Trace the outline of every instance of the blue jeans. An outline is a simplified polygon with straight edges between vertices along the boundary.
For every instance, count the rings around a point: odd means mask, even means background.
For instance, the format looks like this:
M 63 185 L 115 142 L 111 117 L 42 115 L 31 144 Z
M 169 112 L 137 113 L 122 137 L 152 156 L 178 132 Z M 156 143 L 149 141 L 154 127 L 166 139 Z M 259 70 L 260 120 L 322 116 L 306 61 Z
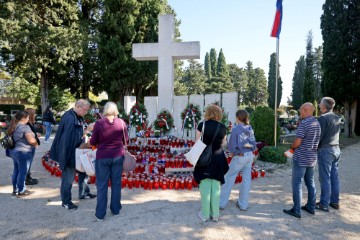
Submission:
M 11 150 L 11 156 L 13 160 L 14 165 L 14 169 L 12 177 L 13 190 L 16 191 L 21 192 L 25 191 L 26 187 L 25 186 L 25 180 L 27 172 L 27 164 L 32 158 L 32 152 L 24 152 L 15 150 Z
M 84 172 L 78 172 L 78 177 L 79 193 L 79 197 L 84 196 L 86 196 L 89 192 L 90 194 L 90 189 L 87 182 L 88 182 L 88 175 Z
M 52 124 L 49 122 L 45 122 L 47 121 L 43 122 L 43 124 L 46 128 L 45 141 L 49 141 L 48 140 L 50 137 L 52 130 Z
M 74 181 L 76 173 L 75 167 L 66 166 L 65 169 L 62 170 L 61 185 L 60 189 L 61 199 L 64 204 L 67 204 L 71 202 L 72 200 L 72 195 L 71 193 L 73 181 Z
M 294 204 L 293 209 L 297 214 L 301 214 L 300 209 L 301 209 L 302 197 L 302 178 L 304 178 L 304 181 L 308 191 L 308 197 L 306 206 L 310 211 L 314 211 L 316 202 L 316 193 L 314 177 L 314 167 L 305 167 L 299 166 L 297 162 L 293 162 L 292 177 L 293 202 Z
M 336 146 L 337 147 L 321 148 L 319 149 L 318 154 L 319 178 L 321 189 L 320 202 L 322 206 L 328 207 L 330 203 L 334 203 L 339 204 L 339 197 L 340 187 L 338 173 L 338 163 L 341 157 L 340 147 Z
M 106 214 L 108 195 L 108 182 L 111 178 L 111 196 L 110 209 L 114 215 L 118 215 L 122 207 L 121 204 L 121 177 L 123 166 L 124 157 L 123 157 L 101 159 L 97 159 L 95 164 L 96 176 L 97 198 L 96 212 L 95 215 L 98 219 L 103 219 Z
M 27 164 L 27 175 L 30 175 L 31 173 L 31 166 L 34 159 L 35 152 L 35 148 L 33 148 L 31 152 L 31 158 L 28 159 Z
M 233 186 L 236 178 L 240 170 L 242 174 L 242 183 L 240 184 L 240 188 L 238 202 L 239 207 L 245 211 L 248 207 L 248 202 L 251 184 L 251 174 L 253 159 L 253 152 L 248 152 L 241 156 L 234 156 L 229 166 L 229 169 L 225 176 L 225 184 L 222 185 L 220 199 L 220 208 L 224 208 L 227 203 Z

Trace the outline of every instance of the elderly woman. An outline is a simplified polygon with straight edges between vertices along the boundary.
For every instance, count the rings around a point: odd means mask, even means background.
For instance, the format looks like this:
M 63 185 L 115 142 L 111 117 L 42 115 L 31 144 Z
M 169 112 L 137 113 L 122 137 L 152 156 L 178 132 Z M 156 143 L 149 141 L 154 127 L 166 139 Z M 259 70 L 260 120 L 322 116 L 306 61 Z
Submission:
M 222 110 L 219 106 L 212 104 L 206 108 L 204 116 L 205 121 L 199 124 L 196 133 L 196 141 L 200 138 L 202 134 L 203 124 L 205 124 L 203 135 L 203 142 L 207 145 L 211 144 L 213 139 L 212 148 L 212 158 L 210 164 L 207 166 L 195 166 L 194 175 L 195 180 L 199 185 L 201 197 L 202 207 L 200 212 L 198 212 L 198 216 L 203 222 L 209 221 L 211 217 L 213 221 L 217 222 L 219 218 L 220 191 L 221 185 L 225 183 L 224 176 L 228 170 L 228 164 L 222 147 L 226 144 L 226 127 L 220 122 L 222 118 Z
M 38 146 L 38 144 L 34 134 L 30 127 L 27 124 L 29 120 L 29 113 L 24 111 L 18 111 L 15 115 L 14 119 L 12 120 L 9 128 L 7 134 L 12 136 L 15 143 L 15 148 L 11 150 L 10 154 L 13 160 L 14 164 L 14 169 L 12 177 L 13 189 L 13 195 L 20 197 L 30 194 L 30 191 L 26 190 L 25 183 L 24 185 L 27 172 L 27 163 L 31 162 L 33 157 L 33 149 Z
M 97 193 L 98 193 L 96 209 L 95 215 L 98 221 L 103 221 L 106 214 L 108 193 L 108 181 L 111 180 L 111 195 L 110 210 L 114 216 L 118 216 L 121 209 L 121 177 L 125 151 L 124 146 L 128 140 L 128 135 L 126 125 L 123 120 L 117 117 L 119 113 L 116 104 L 112 102 L 107 102 L 103 112 L 104 118 L 97 121 L 94 127 L 93 133 L 90 140 L 90 144 L 97 147 L 96 160 L 95 167 L 97 180 L 96 181 Z

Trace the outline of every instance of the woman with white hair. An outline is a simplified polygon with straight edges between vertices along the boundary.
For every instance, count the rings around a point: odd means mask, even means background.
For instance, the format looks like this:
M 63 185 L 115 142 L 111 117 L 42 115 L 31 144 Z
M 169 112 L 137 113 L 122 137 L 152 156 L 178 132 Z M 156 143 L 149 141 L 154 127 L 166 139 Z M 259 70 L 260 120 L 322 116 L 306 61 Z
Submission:
M 95 167 L 97 180 L 96 181 L 97 193 L 98 193 L 96 209 L 95 215 L 98 221 L 103 221 L 106 214 L 108 191 L 108 181 L 111 180 L 111 193 L 110 210 L 114 216 L 118 216 L 121 209 L 121 177 L 125 151 L 124 147 L 125 143 L 124 141 L 128 141 L 128 135 L 126 125 L 124 121 L 117 117 L 119 113 L 116 104 L 112 102 L 107 102 L 104 108 L 103 114 L 104 118 L 97 121 L 94 127 L 92 136 L 90 140 L 90 144 L 97 147 L 96 160 Z

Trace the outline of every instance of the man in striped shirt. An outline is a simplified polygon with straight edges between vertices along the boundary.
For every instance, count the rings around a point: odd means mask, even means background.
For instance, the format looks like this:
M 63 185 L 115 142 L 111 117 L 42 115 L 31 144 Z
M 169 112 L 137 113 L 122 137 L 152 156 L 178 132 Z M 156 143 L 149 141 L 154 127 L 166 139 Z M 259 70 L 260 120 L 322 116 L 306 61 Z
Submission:
M 295 150 L 293 158 L 292 180 L 293 200 L 294 205 L 292 209 L 288 210 L 284 209 L 283 212 L 297 218 L 301 218 L 301 214 L 300 209 L 301 209 L 313 215 L 315 214 L 316 192 L 314 178 L 314 169 L 317 159 L 317 151 L 321 132 L 320 125 L 316 118 L 313 115 L 315 108 L 312 103 L 304 103 L 300 109 L 300 114 L 302 119 L 297 131 L 296 138 L 290 147 Z M 307 205 L 301 206 L 302 192 L 302 178 L 303 178 L 308 191 L 308 200 Z

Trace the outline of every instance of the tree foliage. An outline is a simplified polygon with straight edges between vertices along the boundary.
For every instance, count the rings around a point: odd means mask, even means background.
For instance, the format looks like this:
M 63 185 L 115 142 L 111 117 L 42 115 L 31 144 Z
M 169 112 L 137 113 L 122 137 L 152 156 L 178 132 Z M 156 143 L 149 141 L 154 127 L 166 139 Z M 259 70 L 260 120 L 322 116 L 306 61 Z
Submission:
M 299 59 L 296 63 L 295 69 L 292 81 L 292 104 L 295 109 L 299 109 L 302 103 L 303 96 L 303 92 L 305 73 L 305 57 L 301 55 Z
M 202 65 L 201 64 L 194 60 L 189 60 L 189 66 L 185 68 L 183 76 L 181 82 L 187 89 L 187 95 L 198 94 L 203 94 L 205 90 L 205 82 L 207 78 L 206 77 L 205 72 Z
M 53 85 L 58 79 L 54 78 L 54 73 L 58 74 L 66 73 L 66 66 L 68 62 L 77 58 L 82 55 L 81 46 L 81 36 L 79 33 L 78 8 L 76 0 L 19 1 L 7 0 L 2 0 L 0 6 L 0 52 L 2 59 L 5 63 L 6 69 L 9 73 L 22 77 L 28 81 L 41 84 L 42 104 L 43 109 L 48 103 L 48 99 L 49 79 Z
M 303 97 L 302 101 L 305 102 L 310 102 L 310 103 L 314 102 L 315 98 L 315 91 L 316 93 L 314 74 L 314 55 L 312 49 L 312 31 L 308 32 L 306 49 L 305 68 L 305 74 L 303 92 Z
M 264 105 L 267 103 L 268 94 L 267 89 L 267 82 L 264 71 L 263 69 L 259 68 L 254 69 L 251 61 L 246 62 L 246 73 L 248 81 L 248 86 L 245 99 L 245 104 L 252 107 L 256 108 L 257 106 Z
M 215 48 L 212 48 L 210 51 L 210 55 L 211 77 L 216 77 L 217 75 L 217 54 Z
M 229 77 L 229 72 L 227 66 L 225 57 L 221 48 L 218 56 L 217 65 L 217 76 L 227 78 Z
M 320 101 L 322 95 L 321 92 L 321 84 L 323 76 L 322 67 L 322 58 L 323 60 L 322 46 L 317 47 L 319 48 L 315 48 L 314 55 L 314 71 L 315 89 L 315 97 L 317 101 Z
M 206 52 L 204 63 L 204 67 L 206 75 L 207 78 L 211 78 L 211 65 L 210 56 L 208 52 Z
M 255 109 L 255 111 L 250 115 L 251 124 L 254 130 L 256 140 L 259 141 L 264 142 L 270 145 L 274 145 L 274 122 L 275 114 L 274 110 L 269 107 L 265 106 L 260 106 Z M 277 138 L 275 139 L 278 139 L 279 134 L 280 130 L 279 126 L 277 126 Z
M 231 82 L 233 85 L 233 90 L 238 92 L 239 94 L 239 98 L 240 102 L 239 104 L 244 102 L 245 97 L 247 90 L 248 79 L 245 71 L 243 68 L 239 68 L 236 64 L 228 64 L 229 75 Z
M 275 95 L 276 75 L 276 53 L 272 53 L 270 57 L 269 69 L 268 78 L 268 98 L 267 100 L 268 106 L 274 109 L 275 105 Z M 280 104 L 282 96 L 282 81 L 280 76 L 280 72 L 279 70 L 278 76 L 277 95 L 277 101 L 276 108 L 278 108 Z

